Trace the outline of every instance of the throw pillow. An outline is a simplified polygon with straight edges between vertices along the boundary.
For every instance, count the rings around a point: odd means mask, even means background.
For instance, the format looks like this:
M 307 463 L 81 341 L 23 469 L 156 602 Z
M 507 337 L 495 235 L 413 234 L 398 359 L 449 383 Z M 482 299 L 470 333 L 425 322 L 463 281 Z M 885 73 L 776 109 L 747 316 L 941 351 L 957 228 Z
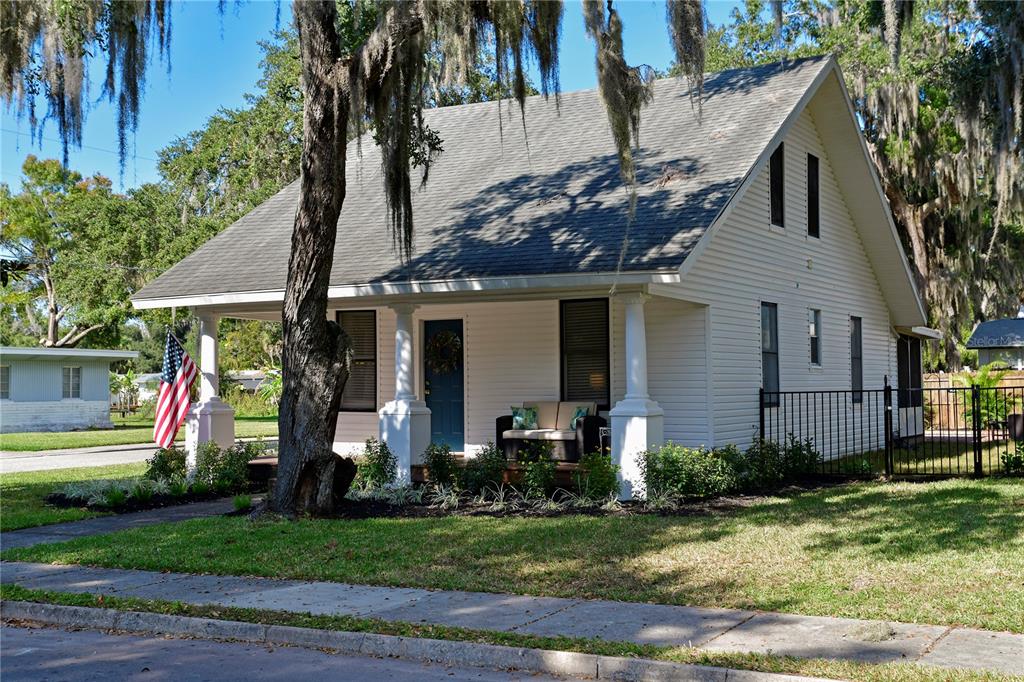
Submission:
M 537 423 L 537 409 L 534 407 L 520 407 L 512 406 L 513 425 L 513 429 L 519 430 L 534 429 L 538 428 Z
M 572 418 L 570 422 L 570 429 L 575 430 L 579 421 L 580 420 L 588 415 L 589 410 L 586 406 L 581 406 L 575 408 Z

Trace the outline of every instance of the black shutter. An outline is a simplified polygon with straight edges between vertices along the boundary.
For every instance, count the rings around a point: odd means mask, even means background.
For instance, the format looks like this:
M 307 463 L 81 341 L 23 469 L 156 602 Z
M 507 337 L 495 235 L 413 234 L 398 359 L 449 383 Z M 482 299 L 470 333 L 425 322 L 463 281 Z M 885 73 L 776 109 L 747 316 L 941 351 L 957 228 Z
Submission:
M 377 407 L 377 379 L 376 356 L 377 350 L 376 311 L 342 311 L 337 314 L 338 323 L 351 339 L 353 357 L 349 376 L 342 395 L 341 406 L 342 411 L 375 411 Z
M 771 224 L 780 227 L 784 227 L 784 146 L 781 142 L 777 149 L 771 154 L 769 167 L 770 185 L 770 202 Z
M 596 402 L 601 410 L 610 407 L 609 338 L 609 312 L 607 299 L 561 301 L 562 395 L 563 400 Z
M 808 235 L 816 238 L 820 238 L 820 218 L 819 195 L 819 160 L 816 156 L 808 154 L 807 163 L 807 205 Z

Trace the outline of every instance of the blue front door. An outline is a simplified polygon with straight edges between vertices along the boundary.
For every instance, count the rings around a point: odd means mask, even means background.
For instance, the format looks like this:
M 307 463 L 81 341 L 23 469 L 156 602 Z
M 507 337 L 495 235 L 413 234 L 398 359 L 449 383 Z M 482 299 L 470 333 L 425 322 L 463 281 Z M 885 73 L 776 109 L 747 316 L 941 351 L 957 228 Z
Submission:
M 464 369 L 463 320 L 433 320 L 424 322 L 424 379 L 425 401 L 431 412 L 431 442 L 438 444 L 446 444 L 455 452 L 464 451 Z

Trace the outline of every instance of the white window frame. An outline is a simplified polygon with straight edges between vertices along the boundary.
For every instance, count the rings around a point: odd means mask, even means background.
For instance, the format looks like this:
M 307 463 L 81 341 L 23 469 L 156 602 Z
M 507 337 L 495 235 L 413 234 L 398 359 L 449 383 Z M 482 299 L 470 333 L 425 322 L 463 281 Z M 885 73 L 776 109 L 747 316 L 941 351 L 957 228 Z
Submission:
M 79 365 L 62 366 L 62 400 L 81 400 L 82 376 L 82 367 Z M 77 386 L 77 396 L 75 393 L 75 378 L 76 370 L 78 379 Z M 65 372 L 68 371 L 67 382 L 67 387 L 65 387 Z
M 823 365 L 822 313 L 821 309 L 813 308 L 808 308 L 808 331 L 809 353 L 809 364 L 812 369 L 820 369 Z M 817 341 L 817 361 L 815 361 L 814 354 L 815 345 L 813 341 Z

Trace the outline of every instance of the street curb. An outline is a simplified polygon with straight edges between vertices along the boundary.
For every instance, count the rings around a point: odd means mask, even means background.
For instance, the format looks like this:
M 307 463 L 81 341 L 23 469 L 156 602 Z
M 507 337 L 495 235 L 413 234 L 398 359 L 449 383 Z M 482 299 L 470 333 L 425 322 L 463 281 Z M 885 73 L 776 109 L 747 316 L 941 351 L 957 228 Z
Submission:
M 3 621 L 20 620 L 77 629 L 115 630 L 139 634 L 180 636 L 328 650 L 343 654 L 402 659 L 456 666 L 519 671 L 529 673 L 616 680 L 627 682 L 671 680 L 683 682 L 794 682 L 798 680 L 820 680 L 814 678 L 640 659 L 561 651 L 542 650 L 478 643 L 269 625 L 93 607 L 80 607 L 5 600 L 0 603 L 0 617 Z

